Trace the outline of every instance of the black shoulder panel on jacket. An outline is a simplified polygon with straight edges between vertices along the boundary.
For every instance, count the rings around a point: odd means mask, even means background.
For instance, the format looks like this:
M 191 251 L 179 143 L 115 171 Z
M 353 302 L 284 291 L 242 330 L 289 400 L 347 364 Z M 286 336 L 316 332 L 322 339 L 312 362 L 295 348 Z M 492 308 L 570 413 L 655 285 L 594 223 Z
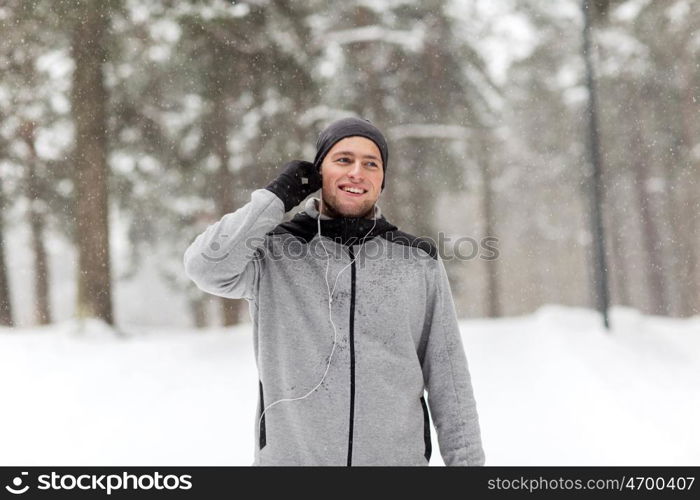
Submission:
M 418 237 L 399 230 L 392 231 L 388 231 L 380 236 L 390 242 L 418 248 L 424 251 L 433 258 L 437 260 L 438 254 L 437 247 L 432 239 L 428 238 Z
M 286 222 L 281 223 L 272 230 L 267 233 L 269 235 L 273 235 L 289 233 L 295 237 L 300 241 L 307 244 L 317 234 L 306 224 L 301 224 L 296 220 L 293 219 Z

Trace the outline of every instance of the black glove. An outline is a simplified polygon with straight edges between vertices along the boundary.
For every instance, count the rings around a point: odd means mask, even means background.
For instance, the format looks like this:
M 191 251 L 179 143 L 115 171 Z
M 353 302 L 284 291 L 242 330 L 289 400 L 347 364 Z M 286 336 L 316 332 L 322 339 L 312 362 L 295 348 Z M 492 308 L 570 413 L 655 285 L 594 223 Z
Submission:
M 318 190 L 322 187 L 322 181 L 320 173 L 316 170 L 311 162 L 305 161 L 294 160 L 285 164 L 282 171 L 277 178 L 264 187 L 277 195 L 284 203 L 286 213 L 302 201 L 310 194 Z

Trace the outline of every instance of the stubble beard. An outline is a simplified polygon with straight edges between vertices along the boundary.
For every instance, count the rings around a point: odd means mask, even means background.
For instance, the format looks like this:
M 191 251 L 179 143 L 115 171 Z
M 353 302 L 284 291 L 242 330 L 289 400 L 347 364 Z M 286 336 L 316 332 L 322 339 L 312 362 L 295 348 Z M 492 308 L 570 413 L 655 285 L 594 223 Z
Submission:
M 376 201 L 367 208 L 360 208 L 359 213 L 348 213 L 341 210 L 334 204 L 335 199 L 329 201 L 326 197 L 323 197 L 322 204 L 322 212 L 323 214 L 333 218 L 343 217 L 350 218 L 372 218 Z

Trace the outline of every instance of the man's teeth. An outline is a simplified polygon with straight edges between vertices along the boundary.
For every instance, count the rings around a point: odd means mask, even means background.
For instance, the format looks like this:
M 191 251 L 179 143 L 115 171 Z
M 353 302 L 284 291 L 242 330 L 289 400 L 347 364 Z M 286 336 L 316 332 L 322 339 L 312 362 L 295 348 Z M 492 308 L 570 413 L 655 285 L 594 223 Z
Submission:
M 346 191 L 359 194 L 362 194 L 366 191 L 364 190 L 359 188 L 345 187 L 344 187 L 340 189 L 342 189 L 345 191 Z

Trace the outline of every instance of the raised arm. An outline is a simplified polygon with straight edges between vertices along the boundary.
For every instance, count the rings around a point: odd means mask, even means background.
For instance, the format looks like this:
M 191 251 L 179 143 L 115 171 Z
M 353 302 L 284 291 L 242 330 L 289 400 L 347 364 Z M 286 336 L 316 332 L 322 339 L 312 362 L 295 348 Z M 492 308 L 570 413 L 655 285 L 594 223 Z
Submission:
M 265 235 L 283 221 L 285 212 L 297 205 L 310 194 L 321 187 L 320 174 L 314 170 L 312 163 L 303 161 L 293 161 L 286 164 L 279 176 L 264 188 L 253 191 L 250 201 L 235 211 L 225 215 L 218 221 L 212 224 L 192 242 L 185 252 L 183 260 L 186 275 L 203 291 L 222 297 L 252 299 L 260 272 L 260 250 L 264 243 Z

